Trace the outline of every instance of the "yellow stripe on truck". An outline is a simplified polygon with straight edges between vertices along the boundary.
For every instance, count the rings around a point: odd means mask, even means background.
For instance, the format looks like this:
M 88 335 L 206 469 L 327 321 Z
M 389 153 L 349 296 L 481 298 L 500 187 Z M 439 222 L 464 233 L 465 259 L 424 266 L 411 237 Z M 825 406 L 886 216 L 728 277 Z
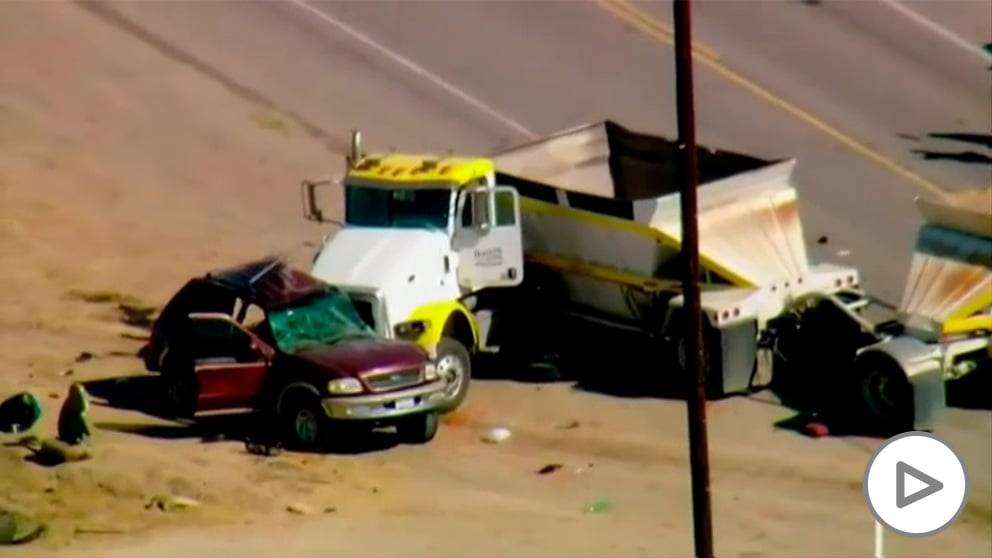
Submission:
M 426 331 L 416 340 L 417 344 L 426 349 L 432 348 L 440 341 L 445 326 L 448 320 L 453 314 L 460 313 L 467 319 L 473 336 L 473 346 L 465 347 L 471 352 L 478 344 L 479 336 L 478 325 L 473 315 L 464 305 L 457 301 L 442 301 L 421 306 L 411 313 L 407 321 L 422 321 L 428 324 Z
M 592 225 L 626 232 L 654 239 L 658 243 L 676 250 L 680 249 L 681 243 L 676 239 L 652 227 L 623 219 L 604 215 L 584 210 L 561 206 L 521 196 L 520 201 L 521 208 L 537 214 L 561 217 Z M 700 253 L 700 261 L 702 265 L 739 287 L 756 287 L 758 286 L 739 274 L 704 255 Z

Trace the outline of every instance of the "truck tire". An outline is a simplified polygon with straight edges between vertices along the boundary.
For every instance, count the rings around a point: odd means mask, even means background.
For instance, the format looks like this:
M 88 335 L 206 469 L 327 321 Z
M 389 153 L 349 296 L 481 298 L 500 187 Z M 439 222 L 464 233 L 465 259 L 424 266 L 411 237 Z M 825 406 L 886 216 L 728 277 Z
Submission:
M 440 421 L 437 412 L 428 412 L 402 418 L 396 425 L 397 434 L 403 443 L 420 445 L 428 443 L 434 439 L 438 430 Z
M 445 379 L 444 403 L 437 409 L 441 413 L 448 413 L 458 408 L 466 398 L 471 381 L 471 357 L 467 348 L 461 343 L 453 338 L 443 337 L 437 345 L 437 357 L 435 363 L 440 378 Z
M 885 434 L 895 434 L 913 429 L 913 416 L 914 406 L 912 385 L 897 365 L 883 358 L 876 357 L 863 359 L 855 365 L 855 371 L 861 411 L 868 425 L 873 429 Z
M 326 415 L 317 395 L 303 388 L 297 388 L 288 392 L 279 406 L 278 419 L 280 423 L 283 441 L 287 448 L 306 452 L 314 452 L 322 450 L 327 447 L 330 431 L 330 422 Z

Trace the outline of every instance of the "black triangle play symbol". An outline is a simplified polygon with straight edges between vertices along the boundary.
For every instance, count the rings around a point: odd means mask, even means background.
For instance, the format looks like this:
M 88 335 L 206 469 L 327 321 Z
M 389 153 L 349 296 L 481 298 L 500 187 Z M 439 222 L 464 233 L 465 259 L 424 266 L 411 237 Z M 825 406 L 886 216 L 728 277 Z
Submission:
M 903 508 L 938 492 L 944 488 L 943 483 L 915 468 L 901 461 L 897 461 L 896 466 L 896 504 L 897 508 Z M 905 475 L 909 475 L 927 485 L 926 487 L 908 496 L 905 492 Z

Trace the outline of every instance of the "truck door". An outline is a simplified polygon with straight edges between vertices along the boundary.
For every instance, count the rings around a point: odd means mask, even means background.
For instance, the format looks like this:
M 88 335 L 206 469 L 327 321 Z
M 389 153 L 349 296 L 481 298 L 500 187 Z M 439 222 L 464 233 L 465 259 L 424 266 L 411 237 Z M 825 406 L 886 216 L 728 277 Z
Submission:
M 460 226 L 455 238 L 459 259 L 457 272 L 459 284 L 464 288 L 475 290 L 492 287 L 509 287 L 519 285 L 523 278 L 523 255 L 518 192 L 514 188 L 506 186 L 496 186 L 492 188 L 480 187 L 464 191 L 460 205 L 461 215 Z
M 238 326 L 230 317 L 220 314 L 202 314 L 191 314 L 192 334 L 196 395 L 196 412 L 243 409 L 252 407 L 262 390 L 265 377 L 269 367 L 269 360 L 274 351 L 254 335 Z

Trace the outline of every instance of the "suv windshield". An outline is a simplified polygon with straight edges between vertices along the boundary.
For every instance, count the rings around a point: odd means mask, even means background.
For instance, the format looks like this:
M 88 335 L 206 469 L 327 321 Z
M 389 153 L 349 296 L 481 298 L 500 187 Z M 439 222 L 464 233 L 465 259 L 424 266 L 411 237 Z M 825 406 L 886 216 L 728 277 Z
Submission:
M 268 318 L 274 340 L 279 349 L 287 353 L 293 353 L 320 345 L 329 345 L 350 337 L 373 337 L 374 333 L 363 321 L 347 295 L 336 289 L 329 289 L 268 314 Z
M 452 189 L 397 188 L 393 189 L 357 186 L 347 186 L 345 190 L 345 220 L 349 225 L 371 227 L 447 229 L 452 195 Z

